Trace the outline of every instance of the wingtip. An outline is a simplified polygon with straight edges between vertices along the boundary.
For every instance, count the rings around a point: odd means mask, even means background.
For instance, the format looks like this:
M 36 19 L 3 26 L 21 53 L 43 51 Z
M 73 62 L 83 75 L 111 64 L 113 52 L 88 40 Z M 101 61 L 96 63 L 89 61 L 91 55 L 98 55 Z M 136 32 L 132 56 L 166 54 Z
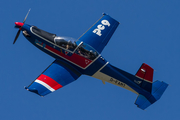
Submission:
M 28 92 L 29 90 L 27 86 L 26 86 L 24 86 L 24 90 L 25 88 Z
M 109 14 L 103 13 L 101 14 L 103 15 L 107 15 Z

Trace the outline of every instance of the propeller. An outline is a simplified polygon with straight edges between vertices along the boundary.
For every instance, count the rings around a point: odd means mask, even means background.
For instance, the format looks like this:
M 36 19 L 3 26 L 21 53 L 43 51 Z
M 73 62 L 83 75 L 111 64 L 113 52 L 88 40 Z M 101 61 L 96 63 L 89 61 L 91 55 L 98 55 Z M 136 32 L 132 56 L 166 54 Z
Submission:
M 25 17 L 23 21 L 23 23 L 19 22 L 15 22 L 15 28 L 19 28 L 19 29 L 14 40 L 13 44 L 15 44 L 16 41 L 19 36 L 19 35 L 21 31 L 21 29 L 25 22 L 29 13 L 31 9 L 29 9 L 29 10 Z
M 16 41 L 19 36 L 19 35 L 21 31 L 20 29 L 19 29 L 14 40 L 13 44 L 15 44 Z

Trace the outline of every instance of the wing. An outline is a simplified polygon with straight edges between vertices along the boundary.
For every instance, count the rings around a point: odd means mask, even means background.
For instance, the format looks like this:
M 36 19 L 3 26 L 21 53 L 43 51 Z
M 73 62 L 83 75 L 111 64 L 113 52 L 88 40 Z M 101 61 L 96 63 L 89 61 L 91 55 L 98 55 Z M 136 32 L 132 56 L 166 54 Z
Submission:
M 81 73 L 74 68 L 68 64 L 58 60 L 55 60 L 40 76 L 27 87 L 24 88 L 26 89 L 37 94 L 41 96 L 44 96 L 52 92 L 53 92 L 58 89 L 63 87 L 68 84 L 74 81 L 81 76 Z
M 106 45 L 115 31 L 119 24 L 120 23 L 109 16 L 110 15 L 103 14 L 103 16 L 92 26 L 78 39 L 82 41 L 83 41 L 93 47 L 100 53 L 101 53 L 103 49 Z

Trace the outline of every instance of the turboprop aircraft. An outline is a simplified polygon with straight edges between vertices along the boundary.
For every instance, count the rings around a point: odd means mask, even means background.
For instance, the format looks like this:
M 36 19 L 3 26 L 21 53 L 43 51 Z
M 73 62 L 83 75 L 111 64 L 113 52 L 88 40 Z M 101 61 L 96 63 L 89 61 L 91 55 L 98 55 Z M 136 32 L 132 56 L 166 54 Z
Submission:
M 162 95 L 168 86 L 168 84 L 161 81 L 157 81 L 153 82 L 153 68 L 146 64 L 144 62 L 135 75 L 133 75 L 118 68 L 110 64 L 105 58 L 100 55 L 102 51 L 109 41 L 119 24 L 119 22 L 114 19 L 107 14 L 103 14 L 103 16 L 81 36 L 77 39 L 69 37 L 64 37 L 53 34 L 40 29 L 35 26 L 25 24 L 25 22 L 30 10 L 29 10 L 23 22 L 15 22 L 15 27 L 20 29 L 19 30 L 14 40 L 13 44 L 15 43 L 21 31 L 26 39 L 39 49 L 51 56 L 56 60 L 44 70 L 29 86 L 25 87 L 26 90 L 33 92 L 41 96 L 44 96 L 61 88 L 72 82 L 77 80 L 81 75 L 86 75 L 102 80 L 103 83 L 107 82 L 113 84 L 131 91 L 138 95 L 138 96 L 135 102 L 136 105 L 143 110 L 158 100 L 159 100 Z

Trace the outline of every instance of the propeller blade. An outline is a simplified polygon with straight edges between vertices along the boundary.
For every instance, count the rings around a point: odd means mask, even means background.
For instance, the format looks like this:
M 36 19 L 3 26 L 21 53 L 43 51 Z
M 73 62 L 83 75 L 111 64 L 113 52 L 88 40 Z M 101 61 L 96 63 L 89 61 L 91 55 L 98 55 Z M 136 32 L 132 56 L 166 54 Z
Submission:
M 17 33 L 15 38 L 13 44 L 15 43 L 21 31 L 20 29 Z
M 31 9 L 30 8 L 23 22 L 24 24 L 26 20 L 29 13 Z
M 31 9 L 30 8 L 24 19 L 23 23 L 19 22 L 15 22 L 16 25 L 15 28 L 19 28 L 19 29 L 14 40 L 13 44 L 15 44 L 16 41 L 19 36 L 19 35 L 21 31 L 21 29 L 25 22 Z
M 18 28 L 20 27 L 15 25 L 14 28 Z

